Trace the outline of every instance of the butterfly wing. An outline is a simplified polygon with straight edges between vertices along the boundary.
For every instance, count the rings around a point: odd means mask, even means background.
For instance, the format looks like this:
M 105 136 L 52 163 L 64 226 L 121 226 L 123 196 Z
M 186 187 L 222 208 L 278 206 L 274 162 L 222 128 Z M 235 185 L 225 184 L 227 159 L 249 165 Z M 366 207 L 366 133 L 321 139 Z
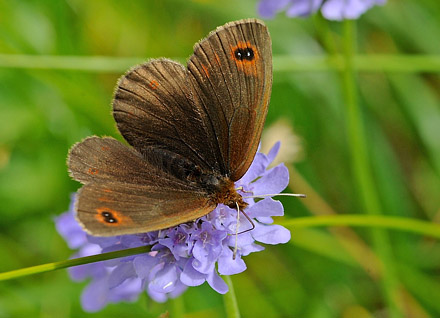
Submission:
M 119 130 L 124 137 L 135 149 L 129 148 L 111 138 L 89 138 L 71 148 L 68 163 L 72 177 L 85 184 L 79 192 L 77 204 L 77 218 L 91 234 L 105 236 L 143 232 L 165 228 L 193 220 L 208 213 L 216 207 L 212 199 L 212 191 L 205 188 L 205 182 L 213 184 L 225 176 L 235 182 L 247 171 L 256 153 L 267 111 L 272 81 L 271 42 L 267 29 L 262 22 L 254 19 L 229 23 L 213 32 L 205 39 L 196 44 L 187 69 L 178 63 L 165 59 L 153 60 L 128 72 L 118 83 L 113 104 L 113 113 Z
M 220 167 L 212 147 L 206 146 L 215 138 L 207 129 L 205 115 L 194 104 L 186 69 L 182 64 L 166 59 L 159 59 L 137 66 L 120 79 L 115 94 L 113 105 L 113 114 L 119 130 L 126 140 L 137 150 L 144 155 L 146 160 L 158 162 L 157 157 L 179 156 L 181 161 L 196 165 L 205 171 L 218 171 Z
M 73 146 L 69 154 L 68 163 L 71 176 L 75 179 L 85 184 L 78 193 L 76 205 L 77 219 L 89 233 L 99 236 L 109 236 L 145 232 L 166 228 L 190 221 L 207 214 L 215 208 L 215 204 L 209 201 L 206 193 L 193 184 L 179 180 L 169 173 L 163 171 L 145 161 L 139 153 L 114 139 L 108 138 L 89 137 Z
M 77 212 L 76 218 L 90 234 L 97 236 L 108 236 L 141 233 L 164 229 L 194 220 L 211 212 L 215 207 L 204 198 L 187 191 L 180 191 L 173 189 L 166 189 L 148 186 L 128 185 L 124 183 L 113 182 L 109 184 L 92 183 L 83 186 L 78 193 L 76 208 Z
M 248 19 L 229 23 L 212 32 L 209 36 L 195 45 L 194 52 L 188 63 L 188 68 L 194 92 L 194 101 L 207 115 L 208 120 L 207 125 L 214 133 L 220 159 L 224 166 L 223 171 L 234 181 L 240 179 L 248 169 L 254 157 L 257 150 L 266 116 L 271 92 L 272 80 L 272 64 L 271 41 L 267 28 L 261 21 L 254 19 Z
M 188 70 L 178 63 L 166 59 L 154 60 L 135 68 L 122 77 L 116 90 L 113 106 L 115 120 L 120 131 L 124 138 L 150 161 L 160 156 L 177 155 L 182 161 L 196 165 L 206 172 L 213 172 L 236 181 L 247 171 L 255 155 L 266 116 L 271 91 L 272 71 L 271 41 L 266 27 L 260 20 L 249 19 L 229 23 L 219 28 L 195 45 L 194 53 L 188 60 Z

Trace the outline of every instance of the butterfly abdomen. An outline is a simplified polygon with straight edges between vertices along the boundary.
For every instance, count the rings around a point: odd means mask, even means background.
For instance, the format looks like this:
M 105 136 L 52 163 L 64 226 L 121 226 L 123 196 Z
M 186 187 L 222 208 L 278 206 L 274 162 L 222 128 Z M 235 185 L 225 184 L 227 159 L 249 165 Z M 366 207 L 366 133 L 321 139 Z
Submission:
M 248 205 L 237 192 L 235 188 L 234 182 L 227 177 L 219 175 L 210 171 L 204 172 L 201 168 L 182 156 L 164 149 L 159 149 L 155 148 L 146 153 L 145 159 L 160 169 L 168 172 L 178 179 L 186 182 L 186 184 L 190 184 L 199 189 L 203 189 L 210 197 L 211 202 L 215 204 L 225 204 L 232 208 L 236 208 L 238 204 L 241 210 Z
M 220 181 L 223 177 L 212 172 L 213 171 L 204 172 L 203 169 L 186 158 L 173 152 L 163 149 L 152 148 L 147 150 L 144 156 L 145 160 L 152 164 L 161 170 L 170 173 L 176 178 L 183 181 L 187 184 L 191 184 L 195 187 L 202 189 L 208 194 L 210 194 L 218 190 L 221 186 Z

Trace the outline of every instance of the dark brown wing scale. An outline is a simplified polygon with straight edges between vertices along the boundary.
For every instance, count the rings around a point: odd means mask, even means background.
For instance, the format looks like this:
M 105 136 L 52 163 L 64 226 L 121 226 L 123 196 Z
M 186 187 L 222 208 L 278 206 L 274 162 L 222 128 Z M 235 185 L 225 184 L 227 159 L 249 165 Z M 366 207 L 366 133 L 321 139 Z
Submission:
M 107 236 L 144 232 L 161 229 L 192 220 L 207 214 L 215 207 L 203 189 L 197 184 L 180 179 L 151 164 L 145 160 L 140 153 L 112 138 L 89 137 L 73 146 L 70 152 L 68 163 L 72 177 L 85 184 L 79 191 L 76 209 L 79 222 L 85 225 L 85 229 L 94 235 Z
M 188 63 L 188 68 L 195 92 L 194 97 L 196 103 L 206 113 L 217 141 L 218 153 L 217 160 L 221 161 L 225 166 L 223 174 L 228 176 L 234 181 L 240 179 L 248 169 L 256 153 L 267 112 L 272 83 L 272 62 L 270 37 L 266 27 L 257 20 L 252 19 L 228 23 L 213 32 L 205 39 L 195 45 L 193 54 Z
M 229 23 L 212 32 L 208 37 L 196 44 L 187 68 L 178 63 L 165 59 L 157 59 L 133 68 L 118 83 L 113 104 L 113 113 L 119 130 L 133 149 L 111 138 L 90 137 L 75 145 L 70 151 L 68 163 L 72 177 L 86 185 L 78 192 L 77 217 L 86 230 L 95 235 L 107 236 L 151 231 L 165 228 L 196 219 L 212 211 L 218 203 L 246 205 L 235 190 L 233 182 L 241 178 L 248 169 L 256 153 L 267 111 L 272 81 L 271 46 L 269 34 L 263 23 L 253 18 Z

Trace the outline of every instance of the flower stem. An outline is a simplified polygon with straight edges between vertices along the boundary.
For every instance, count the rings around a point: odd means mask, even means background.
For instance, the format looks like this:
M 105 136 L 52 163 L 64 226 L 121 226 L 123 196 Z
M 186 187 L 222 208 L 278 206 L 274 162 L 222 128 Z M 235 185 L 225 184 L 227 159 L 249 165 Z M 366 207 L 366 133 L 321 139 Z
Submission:
M 429 236 L 440 239 L 440 224 L 433 223 L 409 218 L 377 215 L 327 215 L 323 216 L 303 217 L 278 222 L 278 224 L 288 227 L 311 227 L 334 226 L 351 226 L 374 227 L 398 230 Z M 12 279 L 55 270 L 65 268 L 122 257 L 144 253 L 149 251 L 148 247 L 139 247 L 128 249 L 63 261 L 24 268 L 7 272 L 0 273 L 0 281 Z M 224 276 L 229 286 L 230 292 L 225 295 L 225 306 L 232 309 L 230 317 L 240 317 L 233 287 L 232 282 L 229 276 Z
M 179 318 L 183 318 L 185 315 L 185 307 L 183 299 L 183 297 L 178 297 L 170 299 L 171 305 L 171 317 Z
M 349 146 L 351 154 L 352 168 L 359 195 L 366 213 L 372 215 L 380 214 L 381 209 L 378 194 L 372 176 L 372 172 L 369 164 L 367 146 L 358 98 L 356 85 L 357 81 L 353 64 L 353 58 L 355 50 L 355 22 L 347 19 L 344 23 L 344 46 L 345 68 L 342 74 L 342 83 L 344 94 L 344 102 L 346 109 L 346 123 Z M 386 233 L 378 229 L 373 229 L 371 234 L 374 248 L 383 263 L 383 278 L 381 282 L 388 308 L 390 312 L 389 317 L 399 317 L 400 315 L 396 304 L 399 304 L 396 273 L 395 272 L 389 240 Z
M 11 271 L 2 273 L 0 273 L 0 281 L 32 275 L 34 274 L 47 272 L 59 269 L 71 267 L 85 264 L 107 260 L 117 258 L 138 254 L 146 253 L 150 251 L 150 247 L 146 246 L 139 247 L 111 252 L 95 255 L 73 259 L 57 262 L 34 266 Z
M 240 314 L 238 306 L 238 304 L 233 285 L 232 281 L 230 277 L 231 276 L 223 276 L 229 288 L 229 292 L 227 293 L 223 296 L 226 313 L 226 317 L 231 318 L 240 318 Z

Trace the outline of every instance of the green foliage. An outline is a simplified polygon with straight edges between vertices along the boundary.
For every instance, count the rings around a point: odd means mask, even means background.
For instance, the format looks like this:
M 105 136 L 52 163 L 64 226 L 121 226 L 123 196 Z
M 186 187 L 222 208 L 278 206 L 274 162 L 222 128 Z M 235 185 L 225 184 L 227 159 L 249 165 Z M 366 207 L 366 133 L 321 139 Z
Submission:
M 296 217 L 320 214 L 327 210 L 320 202 L 337 214 L 367 214 L 413 218 L 435 223 L 440 221 L 440 47 L 440 3 L 436 0 L 389 0 L 385 6 L 372 9 L 354 23 L 327 22 L 318 17 L 306 19 L 290 19 L 281 14 L 274 20 L 266 21 L 272 36 L 274 59 L 274 82 L 267 127 L 283 117 L 302 139 L 303 157 L 292 165 L 292 191 L 305 192 L 309 197 L 305 200 L 282 198 L 287 213 L 282 223 Z M 69 196 L 80 186 L 68 177 L 65 161 L 68 150 L 72 144 L 91 134 L 118 136 L 110 110 L 113 89 L 119 76 L 132 65 L 150 58 L 165 56 L 183 61 L 191 54 L 193 44 L 217 26 L 236 19 L 256 16 L 256 1 L 171 0 L 157 1 L 0 1 L 0 272 L 66 259 L 72 254 L 55 229 L 52 218 L 68 208 Z M 440 317 L 438 272 L 440 268 L 440 245 L 438 240 L 425 236 L 392 231 L 352 228 L 349 233 L 329 228 L 306 229 L 291 227 L 292 242 L 283 246 L 268 246 L 266 251 L 245 258 L 249 270 L 231 277 L 241 317 Z M 87 317 L 78 303 L 84 283 L 72 283 L 65 270 L 0 282 L 0 317 Z M 222 317 L 226 315 L 222 298 L 206 285 L 189 289 L 181 298 L 162 304 L 153 303 L 145 294 L 136 303 L 110 305 L 93 317 L 157 316 L 167 311 L 174 317 Z M 285 142 L 283 148 L 295 146 Z

